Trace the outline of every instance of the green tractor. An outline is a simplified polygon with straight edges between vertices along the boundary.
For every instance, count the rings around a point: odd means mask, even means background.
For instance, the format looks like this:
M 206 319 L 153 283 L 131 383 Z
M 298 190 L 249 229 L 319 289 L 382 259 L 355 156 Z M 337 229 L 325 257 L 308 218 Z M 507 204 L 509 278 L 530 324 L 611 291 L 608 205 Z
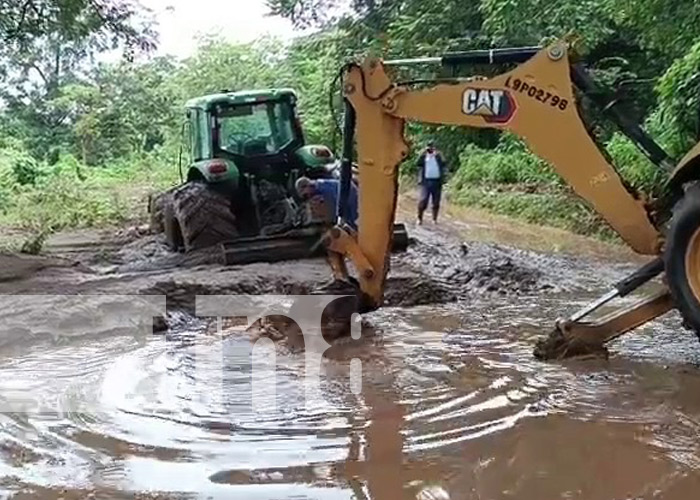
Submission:
M 302 175 L 314 179 L 336 177 L 339 165 L 330 149 L 322 145 L 306 145 L 296 106 L 298 98 L 292 89 L 223 92 L 187 101 L 187 121 L 183 130 L 185 150 L 181 151 L 180 166 L 181 185 L 150 199 L 149 206 L 152 230 L 164 233 L 169 246 L 174 250 L 189 251 L 223 243 L 226 263 L 242 263 L 260 260 L 276 260 L 301 257 L 318 249 L 320 236 L 331 221 L 333 212 L 328 206 L 321 209 L 299 202 L 294 189 L 295 181 Z M 183 152 L 188 166 L 183 173 Z

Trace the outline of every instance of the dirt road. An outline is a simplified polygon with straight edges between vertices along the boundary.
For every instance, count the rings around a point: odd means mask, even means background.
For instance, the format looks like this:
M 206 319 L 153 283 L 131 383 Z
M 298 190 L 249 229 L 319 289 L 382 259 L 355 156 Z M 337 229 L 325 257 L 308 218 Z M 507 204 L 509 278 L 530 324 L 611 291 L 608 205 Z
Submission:
M 409 227 L 415 242 L 405 254 L 393 256 L 386 307 L 365 317 L 374 328 L 358 342 L 341 344 L 322 366 L 320 388 L 310 396 L 301 382 L 306 369 L 304 353 L 274 347 L 263 353 L 271 382 L 251 406 L 255 377 L 251 377 L 253 345 L 247 335 L 208 336 L 208 322 L 192 314 L 195 294 L 304 294 L 329 277 L 324 261 L 314 261 L 222 268 L 212 252 L 186 257 L 169 254 L 158 239 L 128 231 L 122 235 L 87 233 L 63 235 L 50 241 L 50 259 L 3 257 L 3 330 L 0 349 L 0 475 L 0 492 L 15 498 L 52 498 L 439 499 L 545 499 L 694 498 L 700 486 L 700 453 L 696 440 L 700 423 L 700 343 L 670 315 L 613 344 L 610 358 L 541 363 L 532 358 L 532 346 L 554 320 L 594 297 L 634 267 L 636 259 L 623 249 L 552 230 L 543 230 L 474 212 L 448 209 L 448 218 L 438 226 Z M 166 295 L 170 329 L 157 335 L 134 336 L 123 313 L 138 309 L 139 296 Z M 362 389 L 354 394 L 350 377 L 353 358 L 362 362 Z M 411 221 L 410 199 L 400 216 Z

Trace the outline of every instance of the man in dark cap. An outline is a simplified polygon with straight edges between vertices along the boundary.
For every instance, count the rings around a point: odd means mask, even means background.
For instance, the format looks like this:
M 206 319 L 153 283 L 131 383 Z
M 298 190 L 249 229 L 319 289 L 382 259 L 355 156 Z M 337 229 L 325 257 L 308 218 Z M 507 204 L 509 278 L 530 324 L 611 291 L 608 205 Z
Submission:
M 441 153 L 436 149 L 435 142 L 431 140 L 427 144 L 426 150 L 420 156 L 418 161 L 420 192 L 420 197 L 418 207 L 418 224 L 422 224 L 424 211 L 426 210 L 429 200 L 431 202 L 433 222 L 437 223 L 440 205 L 442 187 L 447 169 L 447 165 Z

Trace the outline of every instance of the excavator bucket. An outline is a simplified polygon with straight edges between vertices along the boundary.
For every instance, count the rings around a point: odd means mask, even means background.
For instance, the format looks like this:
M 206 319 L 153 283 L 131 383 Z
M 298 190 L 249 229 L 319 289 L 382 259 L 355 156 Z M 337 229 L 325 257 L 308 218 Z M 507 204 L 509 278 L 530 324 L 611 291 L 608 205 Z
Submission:
M 321 225 L 292 230 L 281 234 L 268 236 L 247 237 L 221 243 L 224 261 L 225 265 L 240 265 L 258 262 L 275 262 L 287 260 L 295 260 L 318 257 L 324 255 L 326 251 L 322 240 L 328 228 Z M 400 252 L 405 251 L 409 244 L 409 237 L 404 224 L 394 224 L 392 252 Z
M 596 356 L 601 355 L 607 357 L 606 344 L 639 326 L 671 310 L 674 306 L 669 290 L 665 289 L 657 292 L 634 303 L 629 307 L 616 310 L 594 321 L 559 321 L 554 329 L 548 336 L 537 343 L 533 353 L 536 358 L 542 360 L 553 360 L 592 355 Z
M 587 319 L 594 312 L 615 299 L 627 296 L 662 273 L 664 269 L 664 261 L 659 257 L 646 264 L 629 276 L 615 284 L 614 288 L 567 319 L 558 321 L 555 328 L 548 336 L 537 343 L 534 352 L 535 357 L 541 360 L 549 360 L 592 355 L 607 355 L 606 344 L 641 325 L 658 317 L 672 309 L 674 305 L 670 292 L 666 286 L 636 301 L 629 306 L 616 309 L 596 319 Z

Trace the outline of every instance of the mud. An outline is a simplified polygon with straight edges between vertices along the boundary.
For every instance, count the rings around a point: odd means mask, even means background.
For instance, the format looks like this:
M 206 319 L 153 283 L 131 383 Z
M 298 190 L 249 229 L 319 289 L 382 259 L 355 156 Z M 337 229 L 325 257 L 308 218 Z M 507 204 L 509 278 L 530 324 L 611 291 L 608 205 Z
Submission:
M 537 341 L 533 353 L 536 358 L 543 361 L 560 360 L 576 357 L 580 358 L 585 357 L 599 357 L 608 358 L 609 352 L 605 346 L 595 339 L 590 339 L 590 341 L 584 337 L 567 338 L 562 331 L 560 325 L 555 325 L 550 333 Z
M 65 266 L 73 266 L 81 275 L 76 279 L 61 279 L 68 289 L 110 291 L 120 290 L 126 293 L 163 294 L 167 296 L 169 308 L 193 312 L 195 295 L 252 294 L 307 294 L 325 284 L 329 278 L 328 266 L 323 259 L 240 266 L 221 266 L 222 256 L 218 248 L 206 249 L 184 254 L 169 252 L 161 236 L 144 234 L 140 228 L 115 234 L 101 233 L 64 236 L 49 244 L 50 259 L 39 259 L 31 273 L 50 267 L 60 260 Z M 540 255 L 511 248 L 432 237 L 424 239 L 414 239 L 406 252 L 393 255 L 384 301 L 390 306 L 410 306 L 446 303 L 477 294 L 514 295 L 536 293 L 557 289 L 556 283 L 559 279 L 541 270 L 548 265 Z
M 31 279 L 35 275 L 44 270 L 71 267 L 75 265 L 74 261 L 60 259 L 8 253 L 0 254 L 0 283 Z
M 394 261 L 394 269 L 410 268 L 423 277 L 427 285 L 435 291 L 437 298 L 434 302 L 445 302 L 445 298 L 450 294 L 456 299 L 474 294 L 494 293 L 502 295 L 510 295 L 525 294 L 555 289 L 554 280 L 543 271 L 545 266 L 538 262 L 534 254 L 500 246 L 460 242 L 431 238 L 431 242 L 416 240 L 405 254 L 397 255 Z M 410 302 L 406 304 L 400 302 L 394 305 L 419 305 L 420 301 Z
M 591 243 L 585 255 L 540 250 L 517 240 L 511 223 L 504 230 L 508 244 L 475 240 L 473 230 L 482 221 L 447 219 L 439 226 L 408 227 L 415 240 L 406 253 L 393 256 L 385 308 L 365 315 L 361 339 L 337 341 L 320 367 L 320 383 L 313 391 L 305 383 L 305 347 L 267 318 L 249 328 L 236 319 L 220 324 L 194 316 L 194 296 L 212 294 L 305 294 L 328 282 L 329 272 L 323 260 L 227 267 L 219 265 L 215 251 L 182 256 L 168 253 L 161 240 L 140 230 L 62 235 L 49 242 L 47 258 L 4 257 L 9 270 L 0 285 L 3 295 L 0 378 L 0 497 L 50 499 L 93 498 L 400 499 L 540 499 L 694 498 L 700 485 L 700 452 L 696 444 L 700 418 L 700 347 L 694 335 L 683 330 L 673 313 L 609 345 L 609 356 L 542 364 L 531 355 L 536 341 L 550 330 L 555 320 L 594 298 L 638 263 L 609 257 L 623 252 Z M 136 296 L 162 295 L 167 298 L 167 315 L 147 337 L 136 337 L 124 327 L 123 306 L 137 307 Z M 84 302 L 70 305 L 48 294 L 78 294 Z M 359 360 L 363 382 L 354 389 L 350 369 Z M 74 325 L 69 335 L 52 335 L 52 328 Z M 490 234 L 499 233 L 499 222 L 493 220 Z M 583 247 L 578 239 L 563 246 Z

